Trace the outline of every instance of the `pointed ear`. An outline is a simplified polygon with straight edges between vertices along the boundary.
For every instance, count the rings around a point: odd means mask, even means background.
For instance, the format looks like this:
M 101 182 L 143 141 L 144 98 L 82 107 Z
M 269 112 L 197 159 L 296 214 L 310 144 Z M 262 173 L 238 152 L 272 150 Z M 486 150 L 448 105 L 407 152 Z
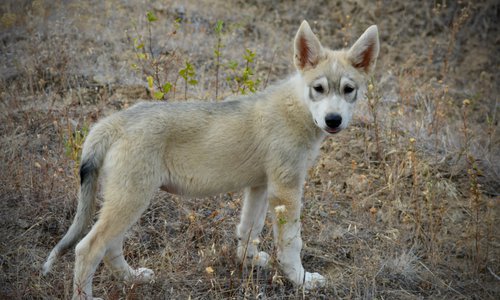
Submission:
M 348 56 L 353 66 L 358 69 L 365 73 L 369 73 L 374 70 L 375 65 L 379 52 L 379 44 L 378 29 L 376 25 L 372 25 L 367 29 L 348 51 Z
M 303 71 L 310 68 L 314 68 L 319 62 L 322 55 L 323 50 L 321 45 L 318 39 L 314 34 L 311 29 L 307 21 L 303 21 L 296 35 L 294 45 L 294 63 L 296 67 L 299 71 Z

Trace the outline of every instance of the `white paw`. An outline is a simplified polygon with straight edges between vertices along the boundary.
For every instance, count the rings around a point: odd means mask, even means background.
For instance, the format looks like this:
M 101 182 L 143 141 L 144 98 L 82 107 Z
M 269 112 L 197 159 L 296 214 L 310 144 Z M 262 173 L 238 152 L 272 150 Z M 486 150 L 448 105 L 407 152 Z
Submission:
M 266 267 L 268 264 L 270 260 L 270 255 L 267 253 L 263 251 L 260 251 L 258 254 L 254 255 L 253 260 L 253 264 L 257 266 L 264 267 Z
M 132 270 L 130 276 L 130 277 L 126 279 L 128 280 L 140 283 L 148 283 L 154 280 L 154 273 L 151 269 L 145 268 L 137 268 L 139 269 Z
M 326 281 L 325 277 L 324 277 L 318 273 L 312 273 L 306 272 L 303 285 L 304 289 L 308 290 L 325 286 L 326 282 Z

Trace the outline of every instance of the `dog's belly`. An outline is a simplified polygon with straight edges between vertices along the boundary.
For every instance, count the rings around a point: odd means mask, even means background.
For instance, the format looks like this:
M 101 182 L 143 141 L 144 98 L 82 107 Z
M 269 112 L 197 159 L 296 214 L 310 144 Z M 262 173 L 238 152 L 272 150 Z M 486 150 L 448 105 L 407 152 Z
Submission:
M 260 146 L 266 143 L 257 143 L 251 138 L 242 138 L 234 132 L 226 132 L 227 136 L 215 136 L 214 129 L 202 137 L 196 135 L 188 142 L 170 144 L 165 154 L 165 164 L 164 162 L 162 189 L 171 193 L 197 197 L 210 196 L 226 192 L 237 191 L 250 186 L 261 186 L 267 183 L 267 174 L 265 165 L 267 148 Z M 248 134 L 244 137 L 253 135 Z
M 161 186 L 160 189 L 171 194 L 180 194 L 179 191 L 179 190 L 175 185 L 169 184 L 165 184 Z
M 226 171 L 225 173 L 199 174 L 191 176 L 171 178 L 165 182 L 163 184 L 160 188 L 168 193 L 196 197 L 202 197 L 215 195 L 220 193 L 243 190 L 246 187 L 266 185 L 266 176 L 264 172 L 245 172 L 236 172 Z

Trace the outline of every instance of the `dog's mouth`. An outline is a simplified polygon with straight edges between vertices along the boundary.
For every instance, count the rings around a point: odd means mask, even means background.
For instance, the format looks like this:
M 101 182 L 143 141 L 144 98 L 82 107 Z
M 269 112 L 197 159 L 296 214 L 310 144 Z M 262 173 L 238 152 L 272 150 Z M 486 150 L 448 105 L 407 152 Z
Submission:
M 327 127 L 327 128 L 324 130 L 330 134 L 335 134 L 341 131 L 341 128 L 340 127 L 332 128 Z

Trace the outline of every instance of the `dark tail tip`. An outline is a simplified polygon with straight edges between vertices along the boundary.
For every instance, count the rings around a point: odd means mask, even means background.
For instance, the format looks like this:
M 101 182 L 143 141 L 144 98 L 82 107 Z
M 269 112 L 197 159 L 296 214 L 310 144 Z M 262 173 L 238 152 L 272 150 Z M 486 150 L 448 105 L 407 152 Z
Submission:
M 80 176 L 81 184 L 82 186 L 84 182 L 88 180 L 90 175 L 95 172 L 96 168 L 96 167 L 92 160 L 85 160 L 87 161 L 83 161 L 80 167 Z

